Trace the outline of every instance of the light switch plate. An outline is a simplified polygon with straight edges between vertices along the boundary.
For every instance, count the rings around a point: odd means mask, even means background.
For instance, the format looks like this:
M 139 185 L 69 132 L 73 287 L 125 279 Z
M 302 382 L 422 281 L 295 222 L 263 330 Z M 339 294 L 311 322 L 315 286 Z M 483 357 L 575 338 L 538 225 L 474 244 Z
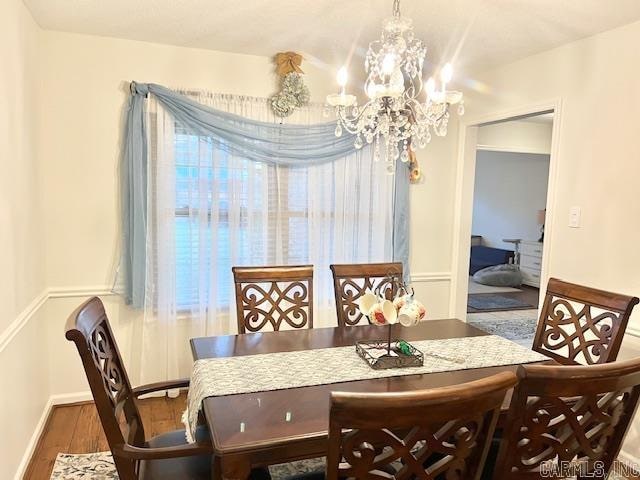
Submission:
M 581 208 L 577 206 L 575 206 L 570 208 L 569 217 L 569 227 L 574 228 L 579 228 L 580 226 L 581 214 Z

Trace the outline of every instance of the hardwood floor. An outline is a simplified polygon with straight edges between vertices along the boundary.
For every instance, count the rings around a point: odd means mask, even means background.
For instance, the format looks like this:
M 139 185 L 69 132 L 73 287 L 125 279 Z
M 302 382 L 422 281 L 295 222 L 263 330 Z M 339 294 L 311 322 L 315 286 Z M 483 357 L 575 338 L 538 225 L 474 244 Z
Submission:
M 56 457 L 58 453 L 91 453 L 109 450 L 95 407 L 91 401 L 86 403 L 60 406 L 53 409 L 23 479 L 28 480 L 49 480 Z M 186 394 L 181 394 L 178 398 L 170 399 L 165 397 L 140 400 L 140 409 L 147 432 L 147 436 L 153 436 L 164 432 L 183 428 L 181 421 L 181 416 L 186 406 Z M 630 476 L 628 480 L 640 480 L 640 476 Z
M 519 300 L 530 305 L 532 309 L 537 309 L 539 302 L 539 289 L 533 287 L 522 285 L 520 292 L 507 292 L 499 293 L 499 295 Z M 496 311 L 504 311 L 510 309 L 482 310 L 478 310 L 468 306 L 467 313 L 478 313 Z M 488 295 L 484 293 L 480 293 L 476 294 L 471 294 L 468 296 L 477 296 Z
M 58 453 L 91 453 L 109 450 L 95 406 L 92 402 L 79 404 L 58 406 L 53 409 L 24 476 L 24 480 L 49 480 L 56 457 Z M 140 410 L 146 430 L 147 438 L 165 432 L 183 428 L 181 421 L 182 413 L 186 407 L 186 393 L 174 399 L 163 397 L 144 399 L 140 401 Z

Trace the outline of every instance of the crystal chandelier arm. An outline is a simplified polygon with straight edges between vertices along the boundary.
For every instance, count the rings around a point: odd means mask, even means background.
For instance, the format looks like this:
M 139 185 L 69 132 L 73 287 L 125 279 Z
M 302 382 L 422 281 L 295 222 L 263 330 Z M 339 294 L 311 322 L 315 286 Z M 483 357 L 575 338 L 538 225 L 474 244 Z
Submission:
M 400 0 L 393 0 L 393 16 L 383 20 L 381 38 L 370 43 L 365 58 L 365 70 L 368 76 L 363 86 L 369 100 L 362 106 L 358 106 L 354 96 L 345 94 L 344 89 L 341 95 L 328 95 L 327 101 L 335 110 L 338 121 L 335 134 L 339 137 L 344 129 L 354 136 L 354 145 L 356 149 L 362 148 L 365 142 L 373 145 L 374 159 L 384 156 L 389 173 L 394 173 L 396 160 L 408 163 L 411 150 L 416 143 L 421 149 L 430 141 L 433 133 L 439 136 L 446 135 L 451 105 L 459 104 L 458 114 L 463 115 L 462 93 L 446 90 L 446 85 L 451 79 L 451 67 L 447 64 L 441 72 L 442 88 L 436 91 L 434 79 L 424 84 L 423 69 L 427 49 L 420 39 L 415 39 L 411 19 L 400 16 Z M 426 99 L 420 100 L 423 90 L 427 90 Z
M 438 104 L 428 103 L 425 110 L 425 105 L 419 102 L 414 99 L 412 99 L 408 104 L 418 115 L 426 119 L 428 123 L 432 125 L 443 119 L 447 112 L 449 107 L 449 105 L 445 103 L 443 104 Z
M 399 17 L 401 16 L 400 11 L 400 0 L 394 0 L 393 3 L 393 16 L 395 17 Z
M 421 76 L 417 76 L 416 78 L 410 78 L 409 87 L 404 91 L 403 95 L 407 101 L 415 99 L 422 93 L 423 87 L 423 82 Z
M 361 119 L 364 115 L 367 109 L 367 103 L 362 109 L 358 109 L 358 114 L 354 116 L 349 116 L 344 107 L 337 108 L 337 115 L 339 120 L 347 131 L 352 134 L 356 134 L 360 132 L 358 125 Z

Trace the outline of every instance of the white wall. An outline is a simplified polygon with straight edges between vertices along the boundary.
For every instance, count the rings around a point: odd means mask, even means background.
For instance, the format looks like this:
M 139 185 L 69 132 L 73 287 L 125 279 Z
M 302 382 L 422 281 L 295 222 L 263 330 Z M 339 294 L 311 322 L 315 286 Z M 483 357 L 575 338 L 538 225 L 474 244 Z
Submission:
M 640 72 L 640 23 L 634 23 L 514 63 L 485 73 L 475 78 L 491 93 L 474 95 L 467 91 L 468 121 L 496 113 L 514 111 L 528 105 L 546 103 L 557 98 L 561 98 L 561 114 L 559 119 L 556 194 L 548 212 L 552 215 L 553 231 L 546 233 L 545 242 L 550 265 L 546 274 L 583 284 L 634 295 L 640 295 L 640 251 L 630 246 L 640 245 L 640 202 L 638 198 L 638 180 L 640 176 L 640 143 L 638 139 L 640 108 L 640 92 L 637 85 Z M 625 446 L 625 451 L 640 461 L 640 422 L 636 422 Z M 571 206 L 580 206 L 582 210 L 582 224 L 580 228 L 568 228 L 568 217 Z M 640 309 L 635 310 L 626 336 L 640 332 Z M 625 342 L 626 356 L 637 339 L 627 338 Z M 634 356 L 640 351 L 634 348 Z
M 119 224 L 117 173 L 122 109 L 127 93 L 123 83 L 131 79 L 219 92 L 267 97 L 275 90 L 276 82 L 271 59 L 267 58 L 56 32 L 43 32 L 44 88 L 41 117 L 47 128 L 42 130 L 40 144 L 45 145 L 46 159 L 43 163 L 42 190 L 45 201 L 45 217 L 47 237 L 47 284 L 57 289 L 95 287 L 100 290 L 111 284 L 118 256 Z M 450 210 L 443 209 L 438 199 L 452 187 L 451 144 L 437 138 L 421 155 L 425 176 L 423 184 L 412 187 L 412 201 L 425 206 L 411 213 L 414 227 L 413 240 L 425 246 L 414 250 L 412 269 L 427 284 L 420 288 L 426 295 L 432 286 L 439 292 L 432 297 L 434 316 L 446 316 L 448 304 L 449 243 L 442 240 L 450 229 Z M 335 89 L 334 71 L 305 63 L 306 79 L 314 100 L 321 101 Z M 446 254 L 433 256 L 430 252 L 443 250 Z M 456 124 L 452 121 L 451 134 L 456 135 Z
M 39 143 L 43 146 L 42 183 L 47 241 L 47 285 L 55 291 L 77 296 L 50 299 L 51 330 L 50 349 L 67 353 L 54 358 L 55 370 L 67 370 L 77 361 L 70 345 L 62 338 L 62 326 L 67 314 L 85 298 L 80 293 L 107 290 L 112 283 L 118 257 L 119 226 L 118 162 L 122 109 L 127 97 L 124 82 L 131 79 L 219 92 L 268 97 L 276 87 L 272 61 L 268 58 L 56 32 L 43 32 L 43 91 L 40 114 L 46 129 L 42 129 Z M 437 138 L 421 155 L 425 176 L 424 182 L 411 188 L 412 201 L 421 208 L 412 210 L 413 241 L 421 247 L 413 250 L 412 270 L 419 278 L 418 292 L 429 305 L 431 318 L 446 317 L 448 312 L 449 288 L 449 244 L 442 241 L 443 233 L 450 231 L 451 207 L 444 209 L 438 199 L 453 186 L 450 144 Z M 319 101 L 335 89 L 334 72 L 305 63 L 304 68 L 313 99 Z M 128 334 L 139 314 L 121 304 L 118 297 L 109 298 L 119 341 L 126 346 L 129 341 Z M 81 391 L 86 388 L 82 376 L 60 379 L 54 374 L 51 380 L 52 393 L 59 394 Z M 456 135 L 456 123 L 452 121 L 451 134 Z M 444 251 L 444 255 L 431 255 L 435 251 Z
M 119 256 L 120 225 L 118 171 L 123 110 L 128 94 L 126 81 L 132 80 L 225 93 L 267 97 L 278 88 L 270 58 L 184 48 L 140 42 L 48 31 L 43 33 L 43 96 L 40 113 L 43 124 L 48 126 L 41 131 L 40 144 L 44 146 L 41 190 L 46 201 L 44 206 L 47 241 L 47 285 L 55 292 L 55 297 L 48 300 L 48 348 L 59 353 L 51 360 L 50 387 L 52 395 L 70 395 L 88 391 L 74 347 L 63 338 L 64 323 L 68 314 L 80 303 L 93 294 L 108 291 L 113 282 Z M 127 307 L 118 296 L 102 296 L 133 380 L 137 384 L 136 346 L 131 344 L 131 331 L 140 320 L 140 313 Z M 333 74 L 305 63 L 306 81 L 315 99 L 322 99 L 333 85 Z M 71 372 L 63 377 L 56 374 L 60 371 Z
M 621 458 L 630 464 L 634 464 L 637 469 L 640 464 L 640 415 L 636 414 L 635 419 L 627 434 L 621 454 Z M 640 338 L 632 335 L 625 335 L 619 356 L 619 360 L 625 360 L 640 357 Z
M 493 93 L 481 95 L 467 95 L 468 121 L 495 112 L 507 112 L 524 106 L 560 98 L 562 103 L 559 125 L 556 194 L 553 205 L 549 206 L 554 229 L 547 238 L 550 258 L 549 274 L 593 286 L 636 295 L 640 294 L 640 252 L 627 246 L 640 243 L 640 203 L 638 199 L 638 179 L 640 175 L 640 147 L 637 118 L 640 114 L 640 94 L 637 88 L 637 77 L 640 72 L 640 22 L 594 36 L 486 73 L 478 78 Z M 582 210 L 581 228 L 568 228 L 569 211 L 571 206 L 580 206 Z M 632 318 L 631 327 L 640 330 L 640 308 Z M 607 102 L 601 101 L 606 91 Z
M 410 261 L 411 276 L 417 297 L 421 299 L 427 308 L 427 319 L 450 318 L 449 306 L 451 279 L 451 257 L 452 251 L 451 234 L 453 226 L 453 213 L 454 205 L 451 200 L 455 185 L 455 161 L 456 143 L 450 139 L 456 139 L 458 132 L 458 122 L 455 114 L 449 124 L 448 137 L 434 137 L 431 143 L 416 153 L 423 172 L 422 182 L 410 186 L 410 226 L 411 230 L 410 241 L 411 248 Z
M 3 4 L 0 16 L 0 150 L 0 270 L 2 277 L 0 292 L 0 383 L 2 390 L 0 403 L 0 478 L 9 480 L 17 470 L 43 412 L 49 396 L 46 370 L 41 366 L 47 362 L 46 338 L 42 335 L 40 306 L 44 300 L 43 292 L 45 287 L 44 268 L 45 261 L 42 222 L 43 216 L 38 194 L 37 145 L 37 105 L 39 97 L 40 59 L 39 44 L 40 30 L 20 0 L 6 0 Z
M 0 295 L 0 328 L 24 317 L 30 320 L 0 353 L 0 364 L 25 365 L 10 380 L 22 377 L 25 394 L 14 397 L 25 403 L 0 409 L 0 426 L 12 443 L 1 448 L 0 478 L 11 478 L 48 395 L 57 401 L 80 398 L 73 393 L 87 392 L 75 351 L 63 337 L 63 323 L 71 310 L 93 292 L 105 292 L 113 279 L 119 240 L 117 174 L 121 110 L 127 94 L 122 83 L 131 79 L 231 93 L 266 96 L 276 88 L 270 59 L 55 32 L 39 32 L 19 0 L 12 0 L 0 18 L 1 52 L 10 62 L 0 73 L 0 100 L 9 103 L 9 116 L 0 118 L 0 150 L 22 160 L 14 181 L 1 180 L 0 234 L 2 241 L 1 267 L 10 273 L 11 283 Z M 549 274 L 595 286 L 636 294 L 640 293 L 640 252 L 631 247 L 640 241 L 640 204 L 636 196 L 640 153 L 635 119 L 640 112 L 640 95 L 636 87 L 640 58 L 640 24 L 633 24 L 489 72 L 479 78 L 496 93 L 475 96 L 467 89 L 467 118 L 559 97 L 563 97 L 558 176 L 558 197 L 554 205 L 559 221 L 551 239 Z M 418 294 L 424 299 L 433 317 L 448 316 L 454 238 L 457 182 L 464 169 L 457 169 L 457 125 L 452 121 L 449 137 L 435 141 L 418 155 L 425 173 L 424 184 L 412 186 L 412 272 L 416 277 Z M 117 336 L 129 360 L 132 347 L 129 334 L 139 318 L 115 296 L 104 296 Z M 333 89 L 333 72 L 305 64 L 311 91 L 317 100 Z M 30 346 L 29 353 L 50 351 L 48 369 L 44 372 L 22 356 L 27 340 L 43 341 Z M 582 206 L 584 224 L 579 230 L 566 227 L 569 206 Z M 25 94 L 41 86 L 37 125 L 33 126 L 35 96 Z M 44 305 L 28 316 L 30 301 L 46 297 Z M 0 160 L 4 173 L 18 168 L 3 156 Z M 31 213 L 19 217 L 14 213 L 17 204 Z M 628 442 L 627 451 L 638 456 L 637 443 Z M 37 186 L 33 165 L 36 156 L 39 164 Z M 639 315 L 635 314 L 631 326 L 640 327 Z M 625 355 L 635 351 L 625 340 Z M 635 428 L 630 438 L 640 438 L 640 428 Z M 40 189 L 41 208 L 33 191 Z M 43 252 L 41 223 L 47 243 Z M 38 136 L 37 143 L 29 140 L 34 130 Z M 45 287 L 49 289 L 45 297 L 37 297 Z
M 13 355 L 7 363 L 23 361 L 15 356 L 32 333 L 39 332 L 36 344 L 46 362 L 24 366 L 40 390 L 28 421 L 4 409 L 0 414 L 11 432 L 20 424 L 23 433 L 7 452 L 13 460 L 0 463 L 0 478 L 11 478 L 21 457 L 47 400 L 54 403 L 87 399 L 87 386 L 74 346 L 63 338 L 64 326 L 68 314 L 87 297 L 101 295 L 135 383 L 138 360 L 131 333 L 140 321 L 140 313 L 125 306 L 119 297 L 108 293 L 113 281 L 119 253 L 119 216 L 118 165 L 123 108 L 127 97 L 126 82 L 132 80 L 236 94 L 267 97 L 277 88 L 271 59 L 267 58 L 39 30 L 18 0 L 20 20 L 38 35 L 39 61 L 25 66 L 18 64 L 31 55 L 14 53 L 17 73 L 0 77 L 12 99 L 18 91 L 22 100 L 6 115 L 8 128 L 28 113 L 29 129 L 21 129 L 22 141 L 7 150 L 21 156 L 20 170 L 6 183 L 12 204 L 2 211 L 2 235 L 12 231 L 5 268 L 17 281 L 1 292 L 0 309 L 11 308 L 1 316 L 9 323 L 22 318 L 20 336 L 1 355 Z M 421 247 L 413 250 L 412 263 L 418 294 L 426 301 L 431 318 L 447 317 L 450 278 L 448 233 L 451 227 L 451 204 L 444 209 L 439 200 L 454 184 L 450 159 L 454 145 L 442 139 L 436 139 L 420 156 L 425 173 L 424 183 L 411 187 L 412 201 L 421 208 L 412 209 L 412 241 Z M 315 101 L 322 101 L 326 94 L 335 90 L 333 70 L 305 63 L 306 80 Z M 35 38 L 19 44 L 13 37 L 2 44 L 35 48 Z M 15 142 L 15 132 L 4 128 L 1 133 Z M 38 307 L 20 313 L 35 298 Z M 30 150 L 35 144 L 41 148 L 36 167 L 36 154 Z M 456 121 L 451 121 L 451 133 L 456 134 Z M 15 27 L 15 20 L 3 15 L 13 25 L 4 34 Z M 8 172 L 18 163 L 7 162 Z M 19 203 L 23 211 L 17 216 Z M 436 250 L 446 254 L 433 255 Z
M 46 318 L 44 305 L 27 318 L 19 332 L 0 351 L 0 384 L 2 388 L 0 406 L 0 479 L 8 480 L 21 473 L 26 466 L 31 452 L 36 442 L 47 415 L 49 398 L 48 371 L 49 354 L 44 329 Z
M 540 233 L 540 227 L 537 223 L 537 212 L 546 208 L 549 161 L 549 155 L 486 151 L 478 151 L 476 157 L 476 165 L 473 209 L 472 234 L 483 236 L 483 245 L 512 250 L 513 244 L 502 242 L 506 238 L 510 239 L 519 238 L 525 240 L 538 240 Z M 481 126 L 479 133 L 485 128 Z
M 130 80 L 157 83 L 171 87 L 185 87 L 227 93 L 266 97 L 278 89 L 273 64 L 269 58 L 176 47 L 139 42 L 56 32 L 43 32 L 43 100 L 41 104 L 41 119 L 47 128 L 42 131 L 40 142 L 45 148 L 46 161 L 42 161 L 43 175 L 42 189 L 44 198 L 47 239 L 47 284 L 55 287 L 102 286 L 111 284 L 117 259 L 119 232 L 118 162 L 122 113 L 128 94 L 125 83 Z M 306 80 L 315 99 L 323 99 L 332 83 L 333 73 L 323 71 L 305 63 Z
M 47 239 L 47 284 L 56 291 L 80 292 L 103 291 L 111 284 L 118 256 L 119 224 L 117 170 L 122 110 L 127 94 L 122 82 L 130 79 L 221 92 L 267 97 L 273 92 L 276 84 L 271 60 L 267 58 L 182 48 L 138 42 L 55 32 L 43 32 L 44 88 L 41 115 L 44 125 L 40 141 L 45 146 L 46 158 L 42 165 Z M 412 212 L 413 240 L 422 247 L 414 250 L 411 271 L 419 275 L 418 292 L 430 306 L 430 318 L 446 317 L 448 312 L 449 288 L 449 243 L 442 242 L 443 234 L 450 229 L 450 209 L 443 209 L 438 200 L 453 184 L 449 143 L 438 139 L 421 154 L 425 176 L 423 184 L 412 187 L 412 202 L 423 207 Z M 68 353 L 72 347 L 61 336 L 63 322 L 67 314 L 84 298 L 79 296 L 70 301 L 68 297 L 49 300 L 53 331 L 50 348 Z M 315 100 L 322 101 L 326 94 L 334 90 L 334 73 L 305 63 L 306 80 Z M 139 314 L 122 305 L 115 296 L 109 299 L 113 312 L 111 316 L 117 327 L 118 338 L 128 355 L 128 334 Z M 81 391 L 86 388 L 81 375 L 62 380 L 54 375 L 51 380 L 52 393 L 59 394 Z M 73 352 L 55 358 L 55 370 L 72 368 L 76 360 Z M 431 255 L 433 251 L 446 251 L 445 255 Z M 456 135 L 456 124 L 452 122 L 452 134 Z
M 4 331 L 18 315 L 44 287 L 44 263 L 42 229 L 42 213 L 37 195 L 36 136 L 39 71 L 38 27 L 20 0 L 4 1 L 0 23 L 0 56 L 2 63 L 0 70 L 0 268 L 4 281 L 0 293 L 0 332 Z
M 478 144 L 477 149 L 482 150 L 515 152 L 540 154 L 550 154 L 551 150 L 552 126 L 552 122 L 540 123 L 530 120 L 523 120 L 517 121 L 513 121 L 503 122 L 481 126 L 478 130 Z

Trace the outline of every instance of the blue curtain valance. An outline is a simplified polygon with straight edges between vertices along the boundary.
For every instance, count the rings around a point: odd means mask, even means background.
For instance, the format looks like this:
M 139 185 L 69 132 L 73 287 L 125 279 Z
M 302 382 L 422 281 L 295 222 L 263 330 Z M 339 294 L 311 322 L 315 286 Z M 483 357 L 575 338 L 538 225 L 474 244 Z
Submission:
M 142 103 L 148 94 L 153 94 L 157 100 L 175 119 L 198 135 L 208 136 L 222 149 L 251 160 L 291 167 L 304 166 L 334 161 L 355 151 L 353 135 L 346 133 L 340 137 L 335 136 L 335 122 L 331 122 L 309 125 L 293 125 L 255 121 L 233 114 L 210 108 L 163 86 L 152 84 L 139 84 L 132 81 L 133 104 Z
M 295 125 L 261 122 L 211 108 L 160 85 L 131 82 L 131 95 L 127 105 L 122 162 L 123 228 L 123 260 L 124 294 L 126 302 L 137 308 L 144 307 L 145 298 L 148 155 L 144 105 L 147 95 L 153 95 L 168 113 L 184 126 L 195 134 L 209 137 L 216 147 L 251 160 L 289 167 L 303 167 L 337 160 L 354 152 L 353 136 L 345 133 L 342 137 L 335 137 L 335 122 L 322 123 L 310 125 Z M 394 261 L 402 261 L 408 276 L 409 239 L 409 182 L 406 164 L 398 162 L 394 203 Z

